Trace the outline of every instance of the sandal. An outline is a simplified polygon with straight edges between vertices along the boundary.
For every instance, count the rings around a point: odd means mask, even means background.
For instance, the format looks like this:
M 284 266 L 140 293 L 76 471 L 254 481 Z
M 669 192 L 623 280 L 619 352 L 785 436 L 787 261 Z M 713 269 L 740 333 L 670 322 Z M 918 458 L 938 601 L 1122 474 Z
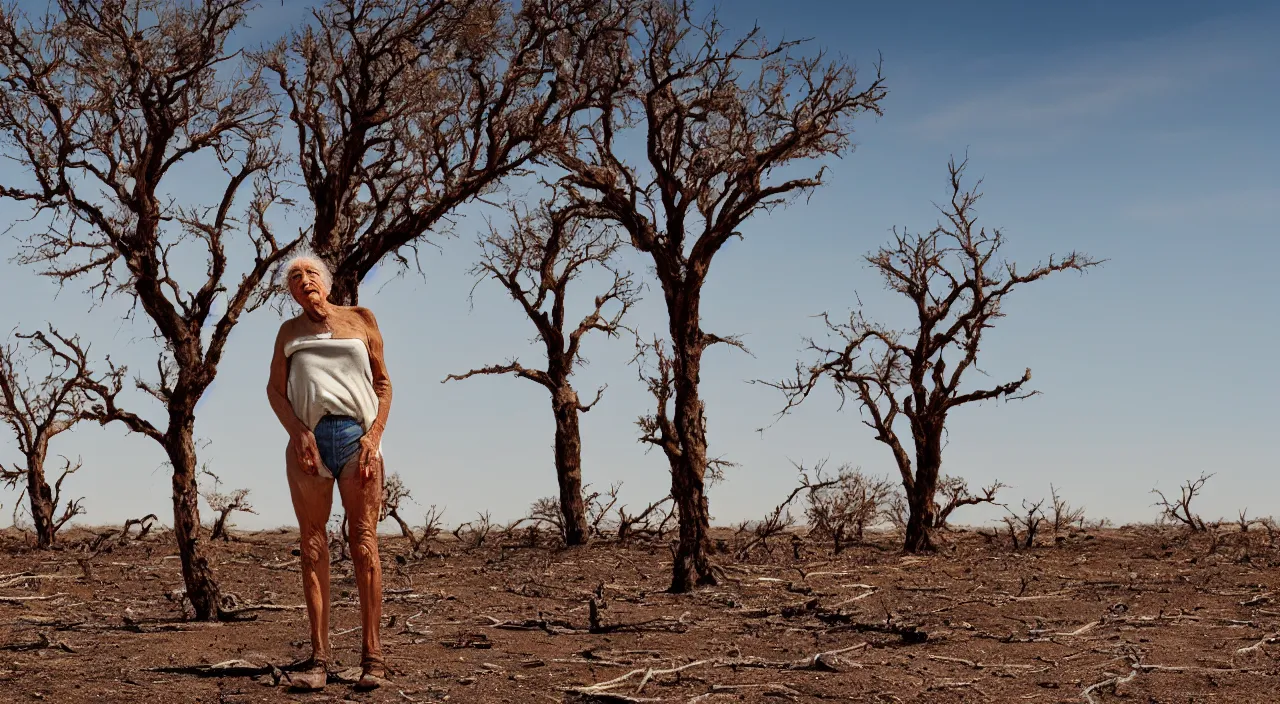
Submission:
M 291 691 L 307 691 L 311 692 L 323 690 L 327 683 L 328 675 L 327 663 L 322 660 L 316 660 L 314 657 L 297 664 L 297 670 L 291 673 L 286 673 L 286 678 L 289 682 Z
M 357 691 L 367 691 L 375 689 L 389 683 L 385 663 L 381 658 L 366 658 L 362 666 L 362 673 L 360 678 L 354 686 Z

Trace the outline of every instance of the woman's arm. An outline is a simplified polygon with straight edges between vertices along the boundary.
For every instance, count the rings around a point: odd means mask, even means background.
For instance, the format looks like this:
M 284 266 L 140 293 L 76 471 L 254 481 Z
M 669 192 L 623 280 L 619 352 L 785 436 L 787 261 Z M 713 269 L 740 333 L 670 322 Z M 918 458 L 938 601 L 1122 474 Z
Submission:
M 290 436 L 303 471 L 309 474 L 317 474 L 320 460 L 313 433 L 297 416 L 287 396 L 288 360 L 284 353 L 284 345 L 286 338 L 287 321 L 279 330 L 275 344 L 267 389 L 267 393 L 270 404 L 277 417 Z
M 378 408 L 376 416 L 361 442 L 362 446 L 360 466 L 362 479 L 371 479 L 375 470 L 374 463 L 388 418 L 392 399 L 392 387 L 385 361 L 383 340 L 373 313 L 365 308 L 357 307 L 353 309 L 363 323 L 369 356 L 374 391 L 378 401 Z

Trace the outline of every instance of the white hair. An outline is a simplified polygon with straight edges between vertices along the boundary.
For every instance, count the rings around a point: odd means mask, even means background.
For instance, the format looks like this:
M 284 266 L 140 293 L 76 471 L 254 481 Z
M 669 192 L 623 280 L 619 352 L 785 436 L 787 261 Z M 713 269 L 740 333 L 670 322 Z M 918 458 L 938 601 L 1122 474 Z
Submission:
M 286 287 L 293 269 L 303 264 L 312 264 L 319 271 L 327 289 L 332 290 L 332 274 L 328 266 L 322 259 L 310 254 L 303 253 L 294 256 L 287 261 L 281 270 L 283 281 Z

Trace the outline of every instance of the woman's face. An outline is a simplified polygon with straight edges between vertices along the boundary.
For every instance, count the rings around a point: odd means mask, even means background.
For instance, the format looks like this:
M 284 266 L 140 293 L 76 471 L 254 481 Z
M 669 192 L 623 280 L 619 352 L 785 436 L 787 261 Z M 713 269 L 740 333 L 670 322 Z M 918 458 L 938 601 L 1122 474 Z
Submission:
M 295 301 L 300 305 L 307 308 L 316 308 L 327 300 L 329 290 L 322 272 L 314 262 L 304 260 L 298 263 L 291 268 L 288 274 L 287 282 L 289 290 Z

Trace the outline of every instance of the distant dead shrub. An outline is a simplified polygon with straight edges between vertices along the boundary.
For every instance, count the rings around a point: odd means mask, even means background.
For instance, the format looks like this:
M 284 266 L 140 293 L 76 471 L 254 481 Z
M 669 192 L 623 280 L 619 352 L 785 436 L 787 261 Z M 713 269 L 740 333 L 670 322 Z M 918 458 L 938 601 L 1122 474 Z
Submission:
M 1199 495 L 1207 481 L 1214 475 L 1202 473 L 1197 480 L 1188 480 L 1181 485 L 1179 496 L 1171 500 L 1157 488 L 1151 491 L 1160 498 L 1154 505 L 1161 509 L 1160 521 L 1165 522 L 1185 525 L 1194 532 L 1206 532 L 1208 527 L 1204 520 L 1193 512 L 1191 504 L 1195 497 Z
M 805 515 L 809 525 L 809 537 L 831 542 L 835 555 L 849 545 L 863 542 L 866 529 L 886 520 L 889 504 L 894 492 L 895 483 L 887 479 L 870 477 L 862 473 L 860 469 L 844 465 L 838 468 L 833 480 L 825 474 L 825 463 L 819 463 L 812 471 L 814 477 L 807 483 L 812 487 L 805 496 Z
M 1022 512 L 1016 512 L 1005 507 L 1009 514 L 1003 518 L 1014 550 L 1021 548 L 1032 548 L 1040 527 L 1047 520 L 1042 507 L 1046 501 L 1042 499 L 1036 502 L 1022 501 Z M 1020 539 L 1018 533 L 1022 534 Z
M 1051 484 L 1051 527 L 1055 535 L 1073 527 L 1083 529 L 1085 522 L 1085 512 L 1084 507 L 1073 507 L 1058 494 L 1055 486 Z

